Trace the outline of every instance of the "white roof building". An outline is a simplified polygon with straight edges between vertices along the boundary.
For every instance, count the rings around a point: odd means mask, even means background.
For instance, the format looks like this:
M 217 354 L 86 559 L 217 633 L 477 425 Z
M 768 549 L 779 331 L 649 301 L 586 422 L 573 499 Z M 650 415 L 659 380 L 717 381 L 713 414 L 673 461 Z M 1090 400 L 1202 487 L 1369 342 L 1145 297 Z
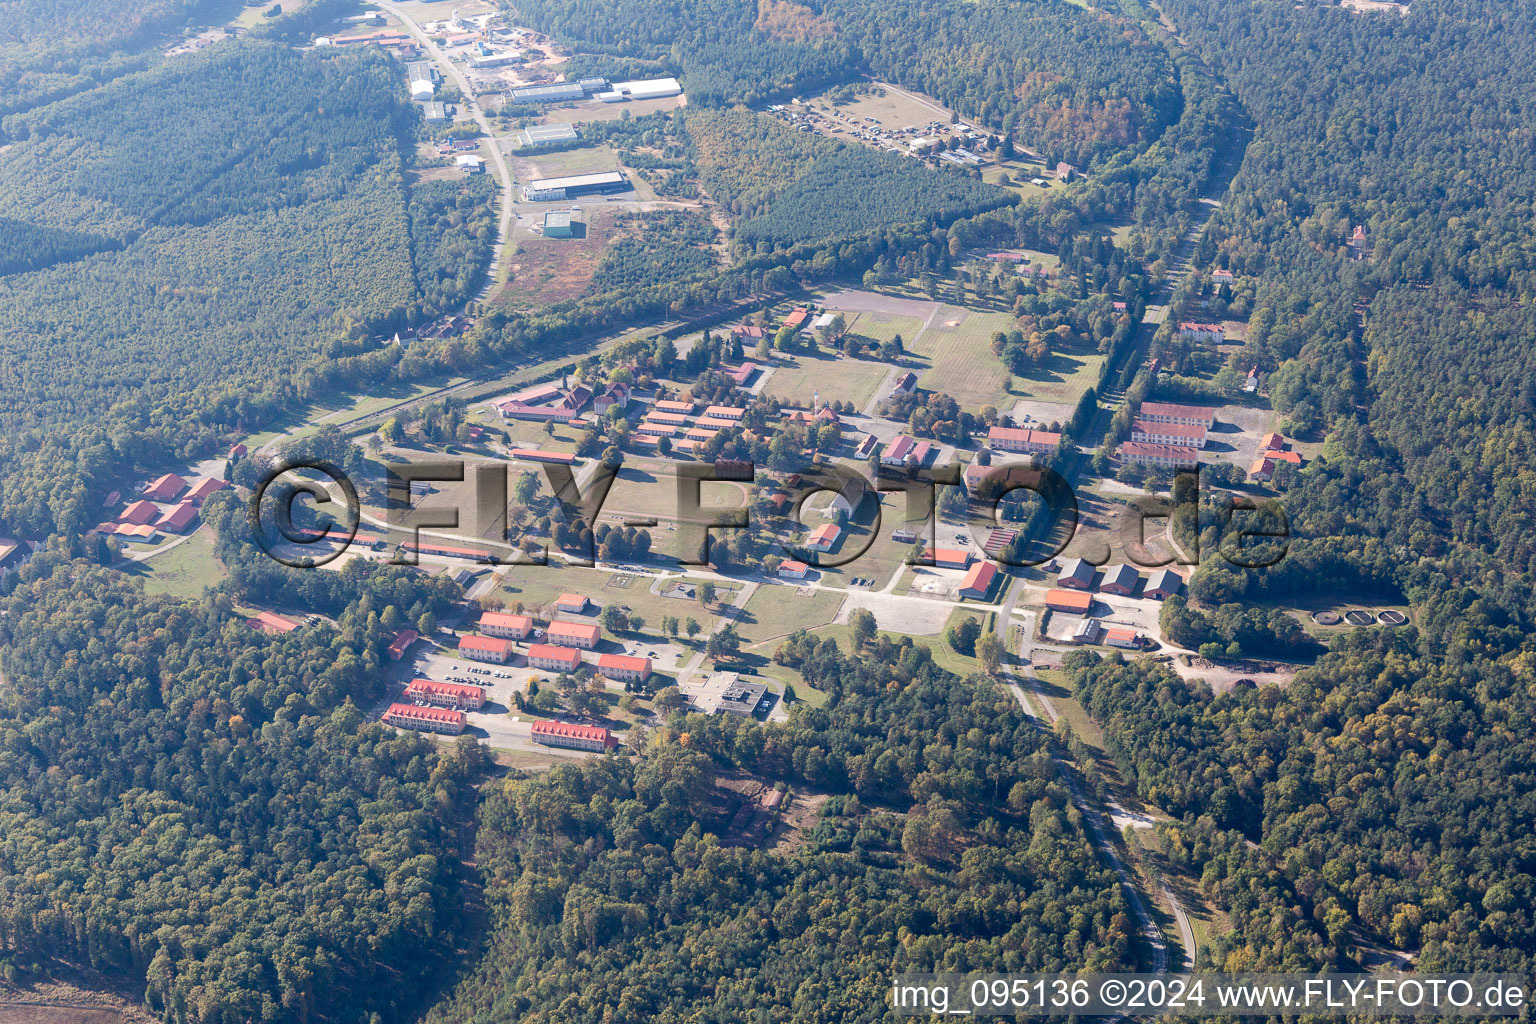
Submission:
M 411 81 L 410 88 L 412 100 L 431 100 L 435 95 L 435 84 L 429 80 L 419 79 Z

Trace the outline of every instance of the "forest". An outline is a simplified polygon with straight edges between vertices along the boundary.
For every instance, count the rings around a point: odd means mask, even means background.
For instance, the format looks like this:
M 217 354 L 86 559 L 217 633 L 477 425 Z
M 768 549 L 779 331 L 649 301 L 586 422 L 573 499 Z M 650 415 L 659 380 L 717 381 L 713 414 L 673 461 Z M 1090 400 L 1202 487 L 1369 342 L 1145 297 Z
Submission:
M 801 634 L 801 672 L 831 694 L 826 705 L 766 726 L 728 716 L 676 715 L 646 741 L 640 759 L 605 758 L 491 785 L 481 808 L 476 856 L 492 900 L 493 931 L 480 962 L 425 1021 L 646 1019 L 659 1021 L 767 1019 L 770 1006 L 815 1022 L 876 1019 L 890 971 L 1128 969 L 1136 960 L 1123 892 L 1097 859 L 1039 738 L 1012 697 L 981 678 L 963 680 L 936 667 L 925 648 L 883 637 L 854 652 Z M 790 847 L 771 852 L 728 841 L 729 810 L 717 781 L 742 770 L 822 807 Z
M 25 975 L 54 956 L 70 959 L 142 987 L 148 1008 L 175 1022 L 220 1022 L 330 1019 L 360 1022 L 409 1002 L 453 943 L 459 912 L 456 826 L 483 765 L 472 747 L 442 757 L 429 741 L 365 722 L 357 706 L 377 699 L 382 651 L 400 620 L 397 607 L 377 601 L 368 575 L 357 576 L 336 620 L 273 639 L 248 627 L 225 594 L 194 603 L 148 596 L 123 574 L 47 553 L 7 578 L 1 630 L 8 684 L 0 708 L 3 837 L 0 841 L 0 919 L 7 973 Z
M 22 386 L 0 415 L 5 437 L 0 442 L 0 514 L 12 529 L 35 534 L 83 528 L 84 495 L 100 486 L 91 452 L 109 444 L 118 459 L 159 461 L 188 443 L 207 445 L 304 396 L 290 381 L 308 366 L 323 363 L 331 373 L 351 359 L 370 365 L 391 354 L 372 349 L 369 333 L 459 308 L 473 289 L 493 243 L 490 182 L 409 184 L 401 155 L 420 124 L 391 62 L 381 55 L 300 53 L 273 43 L 236 41 L 3 121 L 12 142 L 0 154 L 1 302 L 9 314 L 0 330 L 0 374 Z M 62 504 L 36 499 L 40 490 L 57 490 Z M 73 479 L 59 479 L 60 464 L 77 467 Z M 110 427 L 112 442 L 90 431 Z
M 797 133 L 772 118 L 746 110 L 690 110 L 684 121 L 704 190 L 739 218 L 734 237 L 746 249 L 786 248 L 796 243 L 862 234 L 894 223 L 946 222 L 1009 204 L 1010 194 L 958 173 L 936 172 L 894 155 Z

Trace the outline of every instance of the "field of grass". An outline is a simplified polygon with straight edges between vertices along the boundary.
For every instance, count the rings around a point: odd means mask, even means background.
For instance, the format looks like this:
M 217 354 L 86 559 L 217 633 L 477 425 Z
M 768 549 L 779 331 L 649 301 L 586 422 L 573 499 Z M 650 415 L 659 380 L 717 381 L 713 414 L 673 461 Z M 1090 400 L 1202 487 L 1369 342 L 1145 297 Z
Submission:
M 766 394 L 777 397 L 783 403 L 798 406 L 809 406 L 813 396 L 818 394 L 821 402 L 848 401 L 861 410 L 885 378 L 891 368 L 887 363 L 828 356 L 824 353 L 816 356 L 799 355 L 797 365 L 778 365 L 763 390 Z
M 946 306 L 917 340 L 907 343 L 907 349 L 926 360 L 929 368 L 920 376 L 919 387 L 952 396 L 966 409 L 974 411 L 984 405 L 1005 406 L 1010 398 L 1003 385 L 1008 371 L 991 349 L 991 339 L 996 332 L 1014 329 L 1015 323 L 1010 314 L 973 311 Z
M 846 316 L 850 332 L 858 336 L 881 342 L 888 341 L 899 334 L 905 344 L 911 341 L 922 327 L 922 321 L 918 318 L 896 314 L 862 312 Z
M 228 575 L 213 553 L 213 530 L 206 526 L 199 529 L 188 539 L 146 562 L 130 566 L 130 570 L 143 579 L 148 593 L 190 598 L 200 597 L 205 587 L 215 586 Z
M 749 599 L 738 621 L 737 630 L 747 642 L 761 642 L 786 635 L 800 628 L 810 628 L 830 623 L 842 605 L 843 595 L 815 589 L 803 595 L 788 587 L 762 586 Z
M 568 592 L 584 594 L 597 606 L 618 605 L 642 616 L 646 621 L 644 635 L 661 636 L 661 619 L 666 615 L 677 616 L 683 623 L 691 616 L 704 625 L 717 608 L 729 603 L 735 595 L 735 589 L 724 586 L 718 587 L 716 604 L 708 610 L 694 597 L 664 597 L 650 592 L 651 578 L 642 576 L 631 578 L 627 586 L 617 585 L 613 574 L 597 570 L 553 563 L 548 566 L 532 566 L 510 570 L 503 585 L 490 595 L 504 602 L 509 609 L 520 600 L 528 611 L 552 610 L 552 603 L 558 595 Z

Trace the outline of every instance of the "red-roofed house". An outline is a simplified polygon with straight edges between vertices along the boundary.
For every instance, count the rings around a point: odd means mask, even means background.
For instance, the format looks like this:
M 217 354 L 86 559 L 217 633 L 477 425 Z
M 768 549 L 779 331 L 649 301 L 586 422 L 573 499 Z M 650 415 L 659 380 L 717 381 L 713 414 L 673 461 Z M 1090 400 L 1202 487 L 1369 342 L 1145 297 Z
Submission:
M 156 524 L 157 528 L 172 533 L 181 533 L 198 518 L 198 509 L 191 501 L 182 501 L 172 508 L 165 511 Z
M 476 710 L 483 706 L 486 697 L 483 686 L 460 684 L 418 678 L 411 681 L 404 690 L 403 697 L 411 701 L 421 701 L 437 707 L 449 707 L 464 710 Z
M 484 612 L 479 621 L 478 628 L 481 633 L 490 636 L 508 639 L 525 639 L 534 629 L 534 621 L 530 616 L 493 612 Z
M 386 652 L 391 661 L 399 661 L 411 645 L 419 639 L 419 633 L 413 629 L 402 629 L 395 636 L 388 647 Z
M 515 649 L 513 644 L 506 639 L 476 635 L 467 635 L 460 638 L 458 647 L 459 655 L 472 660 L 505 664 L 512 655 Z
M 959 589 L 959 594 L 962 598 L 985 599 L 994 585 L 997 574 L 996 566 L 992 562 L 983 560 L 971 566 Z
M 552 642 L 588 650 L 594 649 L 599 643 L 602 628 L 597 623 L 579 623 L 560 621 L 550 622 L 546 632 L 547 638 Z
M 210 495 L 229 486 L 224 480 L 209 477 L 198 480 L 186 494 L 183 499 L 199 506 Z
M 166 474 L 147 485 L 143 497 L 155 501 L 169 501 L 180 495 L 187 487 L 186 481 L 181 477 L 175 474 Z
M 781 578 L 801 580 L 805 578 L 809 570 L 809 566 L 805 562 L 796 560 L 785 560 L 779 567 L 777 574 Z
M 1267 434 L 1260 440 L 1259 445 L 1260 450 L 1272 449 L 1277 450 L 1284 450 L 1286 443 L 1283 436 L 1277 432 L 1272 432 Z
M 924 552 L 925 559 L 931 561 L 937 566 L 947 568 L 967 568 L 970 564 L 971 556 L 969 551 L 958 549 L 937 548 L 929 547 Z
M 783 326 L 798 330 L 804 326 L 809 315 L 809 310 L 804 307 L 797 307 L 790 312 L 783 322 Z
M 146 500 L 140 500 L 129 504 L 117 518 L 121 522 L 136 525 L 142 525 L 148 523 L 159 515 L 160 511 L 156 505 Z
M 546 671 L 571 672 L 577 671 L 582 665 L 581 652 L 573 648 L 554 644 L 536 644 L 529 647 L 527 659 L 530 666 Z
M 579 725 L 548 720 L 534 722 L 531 728 L 531 737 L 533 741 L 544 745 L 597 752 L 609 751 L 617 745 L 617 741 L 609 730 L 603 727 Z
M 807 541 L 807 547 L 820 552 L 830 552 L 837 544 L 842 532 L 840 527 L 832 522 L 817 527 L 810 535 Z
M 1091 608 L 1094 600 L 1091 594 L 1061 589 L 1052 589 L 1047 592 L 1045 600 L 1047 607 L 1052 610 L 1076 614 L 1086 614 Z
M 1054 451 L 1060 443 L 1061 435 L 1055 432 L 995 426 L 989 429 L 988 442 L 991 447 L 1005 451 L 1020 453 L 1044 454 Z
M 422 707 L 411 704 L 395 703 L 390 706 L 382 717 L 382 722 L 396 727 L 458 736 L 463 732 L 466 720 L 463 711 L 437 707 Z
M 626 682 L 643 682 L 650 678 L 652 671 L 651 658 L 616 654 L 604 654 L 598 660 L 598 671 L 609 679 Z
M 576 614 L 581 614 L 585 612 L 590 600 L 584 595 L 572 593 L 563 593 L 556 598 L 555 605 L 558 611 Z

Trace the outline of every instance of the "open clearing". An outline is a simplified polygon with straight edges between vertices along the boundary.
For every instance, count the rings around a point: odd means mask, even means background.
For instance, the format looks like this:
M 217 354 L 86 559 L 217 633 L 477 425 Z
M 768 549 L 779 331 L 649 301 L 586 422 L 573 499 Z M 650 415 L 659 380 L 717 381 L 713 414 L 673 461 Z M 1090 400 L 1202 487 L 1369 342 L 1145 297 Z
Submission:
M 188 539 L 137 567 L 143 576 L 146 592 L 188 598 L 200 598 L 205 587 L 216 586 L 228 575 L 213 553 L 213 529 L 203 525 Z
M 924 359 L 929 368 L 920 375 L 919 386 L 923 389 L 950 395 L 963 407 L 973 411 L 985 405 L 1001 406 L 1009 400 L 1003 387 L 1008 371 L 991 349 L 991 339 L 995 333 L 1012 329 L 1015 325 L 1012 317 L 1004 313 L 979 312 L 944 305 L 917 338 L 907 344 L 907 351 Z
M 858 359 L 831 356 L 823 352 L 814 356 L 803 354 L 796 356 L 796 362 L 777 365 L 764 388 L 766 394 L 777 397 L 785 404 L 796 406 L 809 406 L 814 394 L 819 394 L 820 402 L 843 401 L 852 402 L 855 407 L 862 408 L 892 368 L 889 364 Z

